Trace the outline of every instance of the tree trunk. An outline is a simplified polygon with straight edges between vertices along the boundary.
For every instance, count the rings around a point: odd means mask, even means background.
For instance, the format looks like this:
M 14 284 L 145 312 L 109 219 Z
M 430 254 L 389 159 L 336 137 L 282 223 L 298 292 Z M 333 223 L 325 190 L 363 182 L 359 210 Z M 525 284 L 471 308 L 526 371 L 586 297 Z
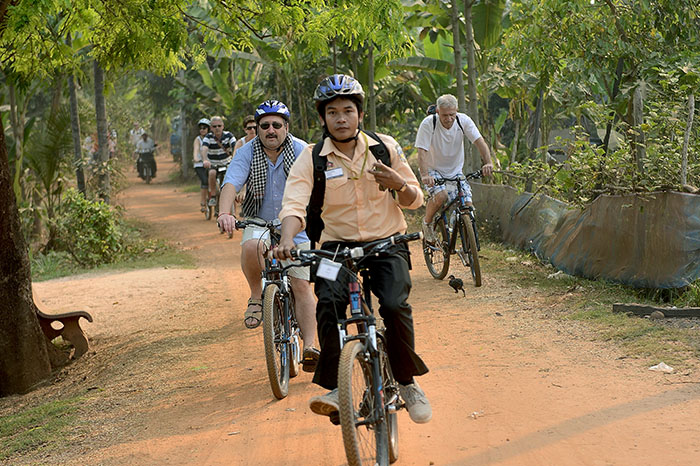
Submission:
M 21 197 L 20 183 L 19 183 L 23 162 L 23 147 L 24 123 L 23 112 L 19 112 L 18 109 L 15 86 L 9 83 L 8 87 L 9 91 L 10 111 L 10 123 L 12 127 L 15 144 L 15 172 L 13 178 L 13 189 L 16 197 L 19 198 Z
M 615 74 L 616 73 L 612 91 L 610 95 L 611 106 L 614 101 L 619 91 L 619 87 L 621 80 L 622 70 L 623 72 L 624 61 L 621 56 L 618 60 Z M 610 138 L 613 126 L 617 116 L 616 110 L 610 110 L 610 119 L 606 126 L 606 131 L 603 142 L 604 150 L 604 155 L 607 156 L 609 145 Z
M 376 102 L 374 86 L 374 53 L 373 55 L 374 46 L 370 41 L 369 46 L 369 55 L 368 59 L 369 63 L 368 78 L 368 97 L 369 123 L 369 127 L 370 131 L 376 132 Z
M 104 72 L 98 61 L 94 60 L 94 67 L 95 105 L 98 143 L 98 159 L 96 164 L 98 176 L 98 195 L 105 203 L 109 203 L 110 197 L 110 180 L 108 163 L 109 157 L 107 131 L 107 123 L 106 108 L 104 94 Z
M 467 0 L 464 4 L 465 27 L 466 33 L 466 40 L 468 86 L 469 102 L 468 101 L 467 113 L 471 118 L 476 126 L 479 127 L 478 101 L 476 68 L 475 49 L 475 43 L 472 24 L 472 7 L 475 0 Z M 471 172 L 481 166 L 479 154 L 474 154 L 473 146 L 469 143 L 466 157 L 467 161 L 466 171 Z
M 185 98 L 183 94 L 180 104 L 180 140 L 181 162 L 181 171 L 183 181 L 188 179 L 191 156 L 188 149 L 192 146 L 188 142 L 188 127 L 186 120 Z M 184 70 L 179 70 L 179 77 L 182 83 L 185 80 Z
M 520 128 L 521 120 L 522 119 L 518 118 L 515 120 L 514 137 L 512 142 L 511 155 L 510 159 L 511 163 L 515 162 L 517 153 L 519 137 L 520 137 Z
M 74 164 L 78 190 L 84 195 L 86 191 L 85 184 L 85 179 L 83 169 L 83 164 L 81 142 L 81 134 L 80 123 L 77 99 L 77 94 L 73 72 L 68 75 L 68 82 L 70 102 L 70 110 L 71 126 L 74 154 Z M 71 40 L 69 34 L 67 41 L 68 46 L 71 47 Z
M 638 174 L 640 175 L 644 173 L 644 161 L 646 153 L 645 146 L 645 136 L 642 127 L 644 121 L 643 112 L 643 90 L 640 85 L 634 90 L 633 101 L 633 125 L 634 129 L 633 136 L 633 155 L 636 162 Z
M 453 37 L 454 63 L 456 72 L 456 80 L 458 107 L 459 111 L 464 112 L 466 111 L 466 104 L 464 88 L 462 57 L 462 53 L 460 41 L 460 22 L 458 4 L 456 1 L 452 1 L 451 12 L 451 18 Z
M 688 146 L 693 123 L 695 108 L 695 103 L 694 94 L 690 93 L 688 100 L 688 117 L 684 137 L 682 149 L 681 184 L 685 185 L 687 181 Z
M 30 269 L 25 243 L 21 231 L 15 196 L 12 187 L 4 133 L 0 130 L 0 328 L 0 396 L 24 392 L 51 374 L 51 366 L 46 339 L 39 326 L 32 297 Z

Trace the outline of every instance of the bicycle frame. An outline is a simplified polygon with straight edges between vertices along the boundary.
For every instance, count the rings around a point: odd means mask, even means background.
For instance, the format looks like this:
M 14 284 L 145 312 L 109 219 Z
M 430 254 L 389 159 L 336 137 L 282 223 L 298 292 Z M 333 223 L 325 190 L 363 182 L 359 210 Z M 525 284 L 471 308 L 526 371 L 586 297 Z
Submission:
M 457 254 L 456 246 L 457 246 L 456 240 L 459 233 L 456 227 L 461 216 L 466 215 L 470 218 L 471 226 L 474 230 L 477 246 L 477 250 L 480 250 L 477 228 L 476 227 L 476 219 L 474 213 L 474 207 L 466 204 L 466 198 L 460 181 L 466 181 L 471 178 L 479 178 L 482 172 L 478 171 L 464 177 L 460 176 L 453 178 L 442 179 L 445 182 L 455 182 L 457 186 L 457 196 L 451 201 L 447 203 L 438 211 L 437 218 L 441 218 L 447 229 L 448 238 L 449 254 Z M 453 217 L 451 224 L 448 215 Z

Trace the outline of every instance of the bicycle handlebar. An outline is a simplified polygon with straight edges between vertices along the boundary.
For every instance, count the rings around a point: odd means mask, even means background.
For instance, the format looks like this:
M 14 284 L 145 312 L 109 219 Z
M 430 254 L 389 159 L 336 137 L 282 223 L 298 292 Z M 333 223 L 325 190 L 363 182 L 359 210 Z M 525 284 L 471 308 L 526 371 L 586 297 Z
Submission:
M 368 256 L 375 255 L 385 252 L 392 246 L 422 239 L 423 235 L 422 232 L 418 232 L 402 235 L 396 235 L 383 239 L 367 243 L 363 245 L 352 248 L 347 247 L 338 252 L 320 249 L 312 250 L 302 250 L 294 249 L 290 251 L 293 259 L 308 260 L 312 260 L 317 257 L 324 258 L 335 261 L 338 259 L 344 260 L 351 259 L 356 263 Z
M 454 177 L 444 177 L 435 180 L 435 184 L 439 185 L 449 181 L 450 182 L 455 182 L 463 180 L 475 179 L 482 178 L 483 174 L 481 169 L 466 175 L 458 175 Z

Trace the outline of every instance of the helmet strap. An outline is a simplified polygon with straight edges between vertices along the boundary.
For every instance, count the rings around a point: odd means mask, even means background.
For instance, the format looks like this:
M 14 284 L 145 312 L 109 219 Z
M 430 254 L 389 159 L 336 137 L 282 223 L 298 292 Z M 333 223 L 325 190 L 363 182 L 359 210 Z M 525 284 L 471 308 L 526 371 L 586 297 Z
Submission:
M 324 131 L 323 132 L 323 138 L 328 137 L 335 142 L 341 143 L 345 143 L 350 142 L 357 139 L 361 130 L 359 127 L 355 135 L 351 137 L 340 140 L 333 136 L 328 130 L 325 124 L 323 126 Z

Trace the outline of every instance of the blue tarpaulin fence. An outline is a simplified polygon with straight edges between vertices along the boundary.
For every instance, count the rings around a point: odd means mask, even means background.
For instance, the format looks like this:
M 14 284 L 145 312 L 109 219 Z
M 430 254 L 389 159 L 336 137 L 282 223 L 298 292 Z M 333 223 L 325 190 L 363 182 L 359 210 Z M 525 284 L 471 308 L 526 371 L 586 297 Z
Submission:
M 520 193 L 508 186 L 471 183 L 479 222 L 488 223 L 504 242 L 518 248 L 534 252 L 539 257 L 550 262 L 555 268 L 568 274 L 590 278 L 604 278 L 636 287 L 653 288 L 681 288 L 700 278 L 700 196 L 676 192 L 664 192 L 610 196 L 600 196 L 584 209 L 575 208 L 545 195 L 538 195 L 528 203 L 532 193 Z M 525 208 L 515 214 L 526 203 Z

